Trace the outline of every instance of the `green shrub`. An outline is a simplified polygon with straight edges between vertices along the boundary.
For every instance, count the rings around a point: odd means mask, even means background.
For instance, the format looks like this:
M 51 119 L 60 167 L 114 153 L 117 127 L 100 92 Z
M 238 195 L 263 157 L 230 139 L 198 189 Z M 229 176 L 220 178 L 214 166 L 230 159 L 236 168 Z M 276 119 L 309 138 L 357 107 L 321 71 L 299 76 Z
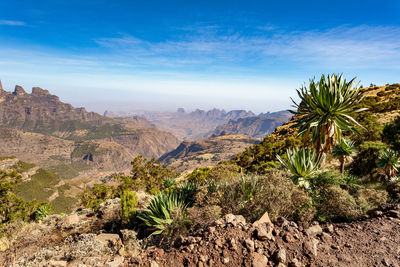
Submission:
M 358 190 L 355 197 L 356 197 L 356 201 L 363 211 L 363 212 L 367 212 L 369 210 L 376 208 L 380 205 L 384 203 L 387 203 L 389 199 L 388 192 L 384 190 L 380 190 L 371 188 L 365 188 Z
M 44 204 L 39 205 L 36 210 L 34 214 L 35 218 L 36 221 L 40 221 L 42 220 L 50 214 L 51 210 L 51 206 L 47 203 L 42 203 Z
M 219 164 L 211 168 L 208 174 L 207 179 L 211 179 L 217 181 L 229 180 L 237 176 L 238 176 L 239 173 L 241 169 L 239 166 L 234 163 L 230 162 L 220 162 Z
M 266 170 L 271 168 L 275 165 L 276 161 L 276 154 L 281 155 L 285 153 L 288 148 L 297 147 L 301 145 L 307 146 L 310 145 L 310 138 L 304 138 L 297 136 L 296 132 L 292 131 L 292 132 L 286 131 L 288 132 L 280 132 L 286 136 L 283 140 L 279 140 L 277 137 L 272 135 L 265 137 L 263 141 L 259 144 L 252 146 L 248 148 L 243 152 L 238 155 L 233 159 L 235 163 L 239 166 L 243 168 L 250 173 L 264 174 Z
M 19 161 L 12 166 L 10 168 L 18 172 L 18 173 L 22 173 L 27 171 L 32 168 L 36 166 L 35 164 L 29 163 L 23 161 Z
M 137 213 L 138 199 L 136 195 L 136 192 L 132 191 L 124 191 L 121 196 L 121 219 L 123 224 L 128 225 L 132 225 L 136 214 Z
M 313 150 L 303 149 L 305 148 L 299 150 L 295 148 L 294 150 L 288 149 L 286 153 L 287 160 L 282 159 L 279 155 L 276 156 L 283 166 L 291 172 L 293 182 L 298 185 L 307 188 L 309 187 L 309 180 L 316 172 L 319 168 L 321 162 L 321 158 L 317 156 L 316 152 Z
M 181 216 L 185 211 L 187 204 L 181 199 L 180 195 L 176 192 L 169 193 L 162 193 L 154 197 L 150 202 L 146 210 L 138 214 L 138 218 L 146 225 L 148 229 L 151 233 L 150 235 L 156 235 L 160 234 L 170 226 L 174 221 L 173 214 Z
M 389 182 L 386 188 L 386 189 L 390 196 L 395 202 L 399 202 L 400 200 L 400 180 L 395 181 Z
M 366 141 L 380 141 L 382 138 L 383 127 L 382 123 L 379 122 L 377 118 L 372 112 L 368 111 L 360 113 L 356 114 L 355 114 L 354 118 L 362 125 L 365 127 L 358 130 L 360 131 L 360 135 L 356 134 L 351 134 L 350 137 L 353 140 L 358 144 L 360 144 Z
M 83 205 L 87 208 L 91 208 L 95 210 L 97 210 L 98 209 L 100 204 L 105 201 L 105 200 L 114 198 L 118 196 L 119 195 L 116 188 L 113 186 L 106 185 L 102 184 L 104 185 L 94 185 L 94 186 L 90 188 L 86 188 L 83 192 L 79 194 L 79 198 L 82 204 Z
M 166 190 L 167 189 L 175 189 L 176 187 L 176 182 L 174 178 L 173 178 L 168 177 L 163 180 L 163 182 L 162 189 Z
M 143 190 L 154 193 L 160 192 L 163 186 L 163 182 L 166 177 L 175 178 L 177 175 L 174 170 L 167 168 L 163 167 L 161 163 L 157 162 L 154 158 L 148 160 L 141 156 L 138 156 L 131 162 L 132 166 L 132 176 L 118 176 L 120 183 L 119 187 L 120 192 L 127 190 L 136 191 Z
M 320 221 L 348 221 L 353 220 L 357 218 L 361 215 L 361 211 L 358 206 L 354 198 L 350 194 L 349 192 L 343 189 L 337 185 L 331 185 L 320 191 L 320 195 L 319 200 L 315 201 L 314 205 L 316 206 L 317 210 L 317 219 Z
M 381 142 L 364 142 L 360 147 L 359 152 L 355 158 L 354 156 L 354 161 L 350 165 L 350 172 L 355 175 L 360 176 L 373 176 L 377 169 L 378 168 L 377 163 L 381 150 L 387 147 L 387 145 Z
M 390 180 L 396 175 L 400 168 L 400 158 L 399 154 L 395 151 L 391 149 L 386 149 L 382 151 L 381 152 L 378 163 L 378 167 L 382 169 L 383 169 L 384 172 L 386 176 Z
M 294 185 L 287 174 L 281 171 L 274 169 L 269 169 L 263 176 L 253 175 L 248 175 L 234 178 L 230 181 L 225 181 L 217 183 L 213 182 L 208 186 L 208 190 L 200 189 L 196 196 L 197 201 L 195 206 L 204 207 L 210 205 L 216 205 L 221 207 L 223 215 L 230 213 L 243 215 L 248 221 L 254 221 L 258 219 L 267 211 L 272 219 L 279 216 L 283 216 L 291 219 L 295 219 L 296 215 L 300 208 L 311 200 L 306 193 Z
M 201 183 L 205 181 L 208 177 L 210 170 L 210 168 L 208 167 L 204 167 L 202 168 L 196 169 L 194 170 L 188 175 L 187 180 L 190 182 L 197 183 Z
M 16 221 L 28 221 L 32 218 L 35 218 L 34 214 L 39 206 L 43 204 L 36 200 L 27 202 L 22 199 L 23 198 L 17 196 L 14 192 L 17 187 L 21 182 L 21 175 L 15 171 L 11 172 L 0 170 L 0 235 L 2 235 L 6 229 L 7 225 Z
M 396 150 L 400 150 L 400 116 L 398 116 L 394 122 L 386 125 L 385 126 L 383 130 L 383 140 L 387 142 Z

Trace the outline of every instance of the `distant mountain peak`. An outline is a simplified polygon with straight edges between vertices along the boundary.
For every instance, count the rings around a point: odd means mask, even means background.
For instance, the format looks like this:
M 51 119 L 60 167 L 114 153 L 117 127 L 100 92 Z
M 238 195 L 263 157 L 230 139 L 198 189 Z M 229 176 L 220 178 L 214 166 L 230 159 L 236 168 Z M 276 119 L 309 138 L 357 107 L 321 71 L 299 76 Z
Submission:
M 23 88 L 22 86 L 16 85 L 13 93 L 15 95 L 25 95 L 27 94 Z
M 35 95 L 50 95 L 49 91 L 41 88 L 39 87 L 33 87 L 32 89 L 32 93 L 30 94 Z

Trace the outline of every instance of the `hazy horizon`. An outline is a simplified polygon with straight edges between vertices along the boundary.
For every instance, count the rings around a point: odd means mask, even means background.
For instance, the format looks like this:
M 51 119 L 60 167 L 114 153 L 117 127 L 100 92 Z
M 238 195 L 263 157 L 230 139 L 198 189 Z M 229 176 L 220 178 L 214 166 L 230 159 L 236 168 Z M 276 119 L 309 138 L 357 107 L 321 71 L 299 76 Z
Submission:
M 22 85 L 29 93 L 32 86 L 39 86 L 60 97 L 62 101 L 100 113 L 106 110 L 118 111 L 143 110 L 173 111 L 180 107 L 190 110 L 218 108 L 228 110 L 245 109 L 257 113 L 289 109 L 291 104 L 289 97 L 296 97 L 296 90 L 311 78 L 330 73 L 342 73 L 349 79 L 356 77 L 364 87 L 372 83 L 380 85 L 400 82 L 400 19 L 398 15 L 400 2 L 393 0 L 383 2 L 375 1 L 309 1 L 307 5 L 302 1 L 277 2 L 273 1 L 208 1 L 200 3 L 184 1 L 148 1 L 144 2 L 128 1 L 76 1 L 60 2 L 47 0 L 36 2 L 25 1 L 1 1 L 0 30 L 0 77 L 6 90 L 13 90 L 15 84 Z

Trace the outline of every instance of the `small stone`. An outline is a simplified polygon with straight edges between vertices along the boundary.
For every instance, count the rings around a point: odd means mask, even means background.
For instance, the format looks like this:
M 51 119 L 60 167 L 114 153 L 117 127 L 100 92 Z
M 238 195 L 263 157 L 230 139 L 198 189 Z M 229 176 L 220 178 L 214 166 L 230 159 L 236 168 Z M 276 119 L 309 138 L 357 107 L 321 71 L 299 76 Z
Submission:
M 301 263 L 295 258 L 289 262 L 288 266 L 291 267 L 301 267 Z
M 286 250 L 283 248 L 281 248 L 276 252 L 274 257 L 277 262 L 284 263 L 286 262 Z
M 210 233 L 214 233 L 216 230 L 216 228 L 212 226 L 211 225 L 208 229 L 208 230 Z
M 394 218 L 400 218 L 400 211 L 392 210 L 391 210 L 387 212 L 387 216 Z
M 308 236 L 311 236 L 316 235 L 322 233 L 322 230 L 321 226 L 317 225 L 314 225 L 305 230 L 305 234 Z
M 225 264 L 229 263 L 229 258 L 224 258 L 223 261 L 224 265 Z
M 104 265 L 107 267 L 118 267 L 122 266 L 124 261 L 124 257 L 120 256 L 118 256 L 114 258 L 113 261 L 109 262 L 108 262 Z
M 288 233 L 286 233 L 283 238 L 284 241 L 288 243 L 291 243 L 295 241 L 295 240 L 292 234 Z
M 150 267 L 159 267 L 159 265 L 156 261 L 152 260 L 150 264 Z
M 199 261 L 197 265 L 199 267 L 204 267 L 204 263 L 201 261 Z
M 336 245 L 331 245 L 331 248 L 337 250 L 340 248 Z
M 122 247 L 122 242 L 118 234 L 103 233 L 98 235 L 97 235 L 96 239 L 103 243 L 107 245 L 107 246 L 111 244 L 114 247 L 118 247 L 118 248 Z
M 253 252 L 255 249 L 255 245 L 254 241 L 250 239 L 246 239 L 245 241 L 245 245 L 249 252 Z
M 63 221 L 64 221 L 64 226 L 66 227 L 70 227 L 75 224 L 79 222 L 80 220 L 79 216 L 75 213 L 74 213 L 70 215 L 65 217 Z
M 267 266 L 268 262 L 268 260 L 266 256 L 262 254 L 255 252 L 254 252 L 250 254 L 251 259 L 252 267 L 263 267 Z
M 7 237 L 3 237 L 1 238 L 0 239 L 0 250 L 1 252 L 5 251 L 9 248 L 10 244 L 8 239 Z
M 217 238 L 219 239 L 215 240 L 215 243 L 216 247 L 223 247 L 223 243 L 221 239 Z
M 317 256 L 318 248 L 317 249 L 318 241 L 319 240 L 313 239 L 307 241 L 303 243 L 303 248 L 306 254 L 310 256 Z
M 278 217 L 276 221 L 279 226 L 284 227 L 290 224 L 288 220 L 287 220 L 283 217 L 279 216 L 281 217 Z
M 270 223 L 263 223 L 265 224 L 261 224 L 256 227 L 256 235 L 258 239 L 263 241 L 268 240 L 274 239 L 273 238 L 272 232 L 273 228 L 273 225 Z
M 332 233 L 334 232 L 334 228 L 332 224 L 327 225 L 327 229 L 326 227 L 327 231 L 327 232 Z
M 261 218 L 252 224 L 255 226 L 265 223 L 272 223 L 269 217 L 268 211 L 267 213 L 266 211 Z
M 321 236 L 321 240 L 324 242 L 329 242 L 333 239 L 332 238 L 328 233 L 322 233 Z

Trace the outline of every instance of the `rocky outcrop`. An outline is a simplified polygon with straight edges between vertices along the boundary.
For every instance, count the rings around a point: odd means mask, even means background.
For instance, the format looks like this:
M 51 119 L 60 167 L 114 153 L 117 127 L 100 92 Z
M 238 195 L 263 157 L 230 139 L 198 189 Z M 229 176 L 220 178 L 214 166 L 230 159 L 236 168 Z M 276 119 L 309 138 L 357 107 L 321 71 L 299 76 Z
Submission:
M 242 110 L 234 110 L 227 112 L 224 110 L 214 108 L 214 109 L 208 111 L 197 109 L 195 111 L 188 113 L 180 107 L 176 112 L 160 112 L 142 111 L 123 113 L 116 113 L 108 111 L 104 114 L 111 117 L 119 117 L 140 116 L 144 117 L 156 125 L 160 129 L 171 133 L 175 136 L 182 140 L 196 140 L 205 138 L 211 135 L 207 134 L 219 125 L 227 123 L 230 120 L 235 120 L 242 118 L 255 116 L 254 112 Z
M 228 134 L 247 134 L 251 136 L 260 138 L 264 137 L 273 132 L 276 128 L 280 126 L 289 120 L 292 116 L 290 112 L 282 111 L 284 112 L 269 113 L 251 117 L 240 118 L 236 120 L 231 120 L 227 123 L 219 126 L 213 131 L 208 135 L 212 136 L 216 136 Z
M 178 171 L 192 170 L 192 169 L 200 167 L 216 165 L 220 160 L 229 160 L 237 153 L 252 145 L 260 142 L 261 140 L 247 135 L 233 134 L 232 135 L 218 136 L 196 141 L 184 141 L 174 150 L 165 154 L 159 158 L 159 161 L 164 163 L 168 166 L 177 168 Z
M 71 105 L 61 102 L 59 98 L 48 91 L 39 87 L 33 87 L 30 95 L 20 86 L 16 86 L 13 93 L 0 90 L 0 156 L 14 155 L 25 161 L 31 162 L 46 167 L 69 164 L 76 161 L 82 161 L 101 171 L 120 171 L 128 169 L 133 158 L 138 155 L 142 155 L 147 158 L 158 157 L 176 148 L 179 144 L 178 139 L 170 133 L 159 131 L 152 123 L 141 117 L 118 119 L 108 118 L 93 112 L 88 112 L 83 108 L 75 108 Z M 90 143 L 89 147 L 99 147 L 95 152 L 85 148 L 82 144 Z M 80 153 L 75 153 L 78 149 Z
M 95 213 L 90 210 L 84 210 L 64 217 L 57 215 L 48 216 L 43 222 L 28 224 L 12 237 L 3 237 L 0 241 L 0 264 L 5 267 L 12 263 L 17 266 L 160 266 L 283 266 L 398 266 L 399 256 L 400 205 L 384 205 L 372 212 L 362 220 L 349 223 L 344 223 L 320 225 L 315 222 L 310 228 L 304 229 L 293 222 L 280 217 L 270 223 L 266 215 L 257 223 L 249 223 L 240 215 L 228 214 L 213 223 L 204 226 L 188 236 L 181 236 L 176 245 L 168 250 L 146 246 L 146 240 L 140 239 L 135 231 L 126 229 L 118 230 L 113 223 L 118 222 L 120 200 L 116 199 L 102 205 L 103 212 Z

